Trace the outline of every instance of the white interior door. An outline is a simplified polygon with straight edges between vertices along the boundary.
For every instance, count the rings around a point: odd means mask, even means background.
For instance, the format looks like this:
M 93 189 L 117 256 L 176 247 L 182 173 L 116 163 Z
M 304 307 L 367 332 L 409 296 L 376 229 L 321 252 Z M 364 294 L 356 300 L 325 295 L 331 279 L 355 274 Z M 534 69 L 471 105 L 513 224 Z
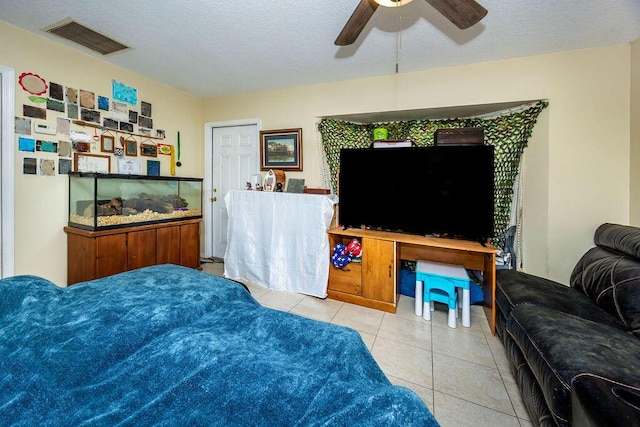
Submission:
M 210 172 L 211 180 L 210 196 L 204 201 L 211 204 L 210 218 L 205 218 L 205 233 L 207 233 L 207 222 L 210 223 L 211 256 L 218 258 L 224 258 L 227 241 L 227 235 L 228 217 L 224 200 L 225 195 L 231 190 L 245 188 L 252 175 L 259 172 L 258 124 L 254 123 L 224 126 L 215 126 L 211 128 L 211 168 Z M 207 236 L 205 236 L 205 255 L 207 255 Z

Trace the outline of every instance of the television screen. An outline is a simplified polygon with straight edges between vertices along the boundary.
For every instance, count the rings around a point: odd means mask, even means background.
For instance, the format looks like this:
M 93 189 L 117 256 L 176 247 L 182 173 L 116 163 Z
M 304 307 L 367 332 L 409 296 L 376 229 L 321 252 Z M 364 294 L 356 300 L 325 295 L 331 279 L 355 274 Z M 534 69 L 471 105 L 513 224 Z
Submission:
M 475 146 L 451 146 L 365 149 L 342 149 L 340 155 L 339 188 L 339 222 L 343 227 L 354 228 L 364 227 L 373 229 L 485 241 L 493 236 L 494 226 L 494 146 L 479 145 Z

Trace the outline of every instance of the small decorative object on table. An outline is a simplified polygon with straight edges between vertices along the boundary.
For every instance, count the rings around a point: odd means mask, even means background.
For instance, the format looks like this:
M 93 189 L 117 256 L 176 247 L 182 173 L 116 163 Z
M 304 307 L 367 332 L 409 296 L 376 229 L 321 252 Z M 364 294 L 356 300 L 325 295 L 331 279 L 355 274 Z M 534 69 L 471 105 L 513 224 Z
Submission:
M 265 176 L 263 182 L 263 191 L 274 191 L 275 187 L 276 181 L 275 175 L 273 170 L 269 170 L 267 174 Z

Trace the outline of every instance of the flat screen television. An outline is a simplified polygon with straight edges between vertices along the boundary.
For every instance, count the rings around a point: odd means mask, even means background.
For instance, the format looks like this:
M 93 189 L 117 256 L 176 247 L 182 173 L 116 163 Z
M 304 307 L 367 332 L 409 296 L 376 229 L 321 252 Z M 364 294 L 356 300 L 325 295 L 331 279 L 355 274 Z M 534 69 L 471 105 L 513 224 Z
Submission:
M 339 224 L 346 228 L 362 228 L 455 238 L 485 242 L 494 235 L 494 146 L 478 145 L 474 146 L 447 146 L 396 148 L 342 149 L 340 153 L 339 188 Z

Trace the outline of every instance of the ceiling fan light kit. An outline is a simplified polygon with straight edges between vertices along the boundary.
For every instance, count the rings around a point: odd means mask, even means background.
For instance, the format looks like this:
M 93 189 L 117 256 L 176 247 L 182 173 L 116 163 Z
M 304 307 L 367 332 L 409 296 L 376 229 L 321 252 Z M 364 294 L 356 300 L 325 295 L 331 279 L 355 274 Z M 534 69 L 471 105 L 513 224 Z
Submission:
M 404 5 L 409 3 L 414 0 L 373 0 L 377 3 L 382 6 L 389 7 L 395 7 Z
M 375 12 L 379 5 L 390 7 L 398 7 L 409 3 L 413 0 L 361 0 L 333 44 L 340 46 L 350 45 L 354 43 Z M 428 3 L 452 23 L 460 29 L 466 29 L 474 25 L 486 16 L 487 10 L 481 5 L 474 0 L 424 0 Z

